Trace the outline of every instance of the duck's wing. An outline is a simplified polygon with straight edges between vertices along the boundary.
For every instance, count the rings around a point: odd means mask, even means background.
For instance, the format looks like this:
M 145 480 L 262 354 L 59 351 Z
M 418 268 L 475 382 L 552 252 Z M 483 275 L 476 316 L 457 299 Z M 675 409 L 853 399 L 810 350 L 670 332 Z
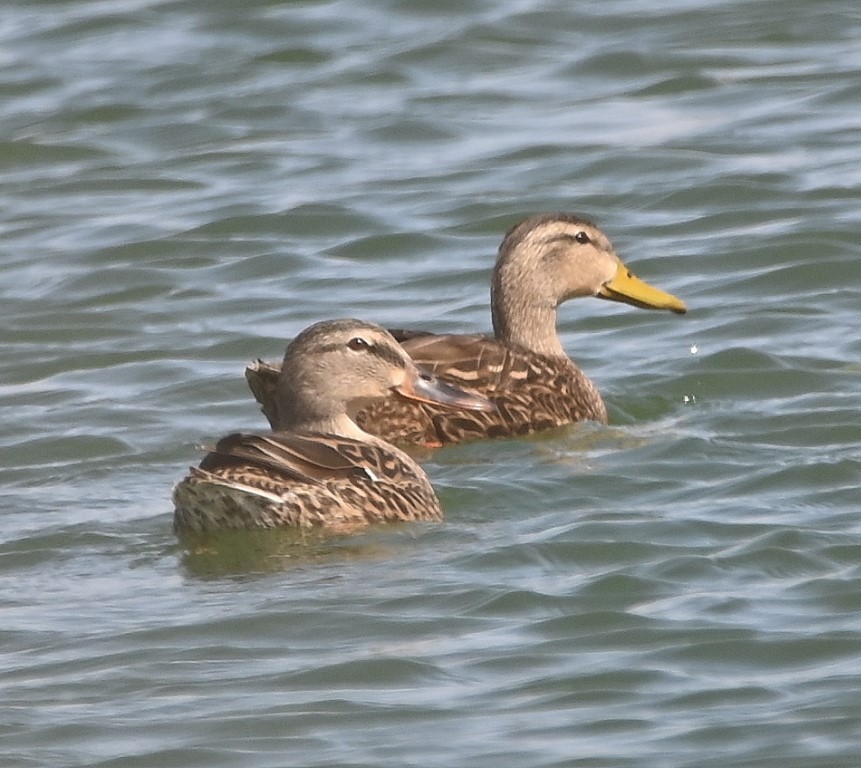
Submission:
M 373 403 L 357 415 L 357 421 L 361 427 L 391 442 L 432 446 L 471 440 L 527 434 L 582 420 L 606 421 L 606 409 L 593 383 L 566 357 L 550 357 L 482 335 L 440 335 L 396 330 L 393 334 L 417 364 L 462 389 L 489 398 L 496 408 L 495 412 L 473 412 L 442 408 L 429 404 L 404 403 L 392 397 L 380 403 Z
M 395 330 L 393 334 L 417 365 L 440 377 L 468 390 L 487 395 L 511 388 L 528 379 L 530 374 L 530 360 L 526 351 L 498 341 L 490 336 L 475 334 L 463 335 L 459 334 L 443 335 Z
M 320 484 L 335 480 L 346 480 L 369 476 L 363 463 L 374 454 L 356 440 L 329 435 L 310 433 L 274 433 L 270 435 L 234 433 L 219 440 L 202 461 L 199 469 L 228 476 L 233 471 L 241 472 L 248 481 L 255 476 L 267 479 L 267 486 L 274 482 L 286 485 L 293 483 Z

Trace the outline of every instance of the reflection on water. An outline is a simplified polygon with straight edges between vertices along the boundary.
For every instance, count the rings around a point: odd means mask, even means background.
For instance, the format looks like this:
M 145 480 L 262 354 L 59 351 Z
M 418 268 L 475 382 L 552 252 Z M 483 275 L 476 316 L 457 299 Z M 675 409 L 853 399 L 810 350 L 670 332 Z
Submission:
M 383 559 L 401 551 L 398 545 L 399 529 L 423 527 L 413 525 L 389 524 L 361 528 L 349 533 L 334 533 L 321 529 L 301 529 L 289 528 L 261 531 L 228 531 L 199 536 L 185 536 L 181 538 L 183 571 L 187 574 L 199 578 L 214 578 L 286 571 L 320 564 L 333 566 L 345 561 Z M 414 537 L 418 531 L 410 531 L 407 536 Z

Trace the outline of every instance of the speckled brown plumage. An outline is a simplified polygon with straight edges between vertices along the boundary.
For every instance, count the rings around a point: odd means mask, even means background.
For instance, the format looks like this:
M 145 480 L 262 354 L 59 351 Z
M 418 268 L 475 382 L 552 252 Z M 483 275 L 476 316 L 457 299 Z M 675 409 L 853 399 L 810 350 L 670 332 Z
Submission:
M 582 420 L 607 421 L 606 407 L 596 386 L 566 355 L 556 330 L 557 306 L 566 300 L 582 296 L 594 296 L 640 307 L 685 312 L 682 301 L 639 280 L 623 265 L 605 234 L 590 221 L 568 214 L 542 214 L 524 220 L 505 235 L 493 273 L 491 299 L 494 336 L 472 335 L 440 335 L 419 331 L 391 331 L 413 360 L 420 366 L 464 390 L 485 396 L 497 407 L 495 412 L 455 412 L 422 403 L 405 403 L 391 398 L 372 404 L 358 412 L 355 420 L 366 430 L 398 444 L 437 445 L 475 439 L 527 434 Z M 280 368 L 277 364 L 257 361 L 246 368 L 246 380 L 270 422 L 276 429 L 282 420 L 275 394 Z
M 273 435 L 235 434 L 223 438 L 205 458 L 175 489 L 175 527 L 184 532 L 233 529 L 274 528 L 283 526 L 349 528 L 377 522 L 441 520 L 443 515 L 439 502 L 426 476 L 409 457 L 394 449 L 334 435 L 282 433 Z
M 383 328 L 353 320 L 323 322 L 306 329 L 289 345 L 282 365 L 285 373 L 272 395 L 279 413 L 281 430 L 273 434 L 232 434 L 222 438 L 174 489 L 175 528 L 180 533 L 289 526 L 352 529 L 369 523 L 442 519 L 442 510 L 424 471 L 407 454 L 363 430 L 349 417 L 358 404 L 367 405 L 384 398 L 417 398 L 457 408 L 493 410 L 487 399 L 463 392 L 418 371 L 401 346 Z

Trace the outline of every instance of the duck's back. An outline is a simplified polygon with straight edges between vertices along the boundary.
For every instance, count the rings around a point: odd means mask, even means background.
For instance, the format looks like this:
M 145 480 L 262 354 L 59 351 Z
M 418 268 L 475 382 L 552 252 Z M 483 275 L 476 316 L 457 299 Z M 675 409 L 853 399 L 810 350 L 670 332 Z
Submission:
M 369 523 L 442 519 L 442 510 L 425 473 L 408 457 L 392 447 L 329 435 L 289 433 L 277 433 L 272 435 L 234 434 L 222 439 L 197 467 L 192 469 L 174 490 L 175 528 L 183 532 L 199 532 L 212 530 L 290 527 L 354 528 Z
M 496 412 L 473 412 L 446 410 L 429 404 L 409 403 L 393 398 L 371 405 L 357 416 L 357 421 L 363 428 L 391 442 L 430 445 L 453 443 L 476 439 L 523 435 L 583 420 L 606 422 L 607 416 L 603 400 L 591 380 L 568 358 L 546 356 L 482 335 L 441 335 L 395 330 L 393 334 L 417 364 L 464 390 L 485 396 L 495 404 Z

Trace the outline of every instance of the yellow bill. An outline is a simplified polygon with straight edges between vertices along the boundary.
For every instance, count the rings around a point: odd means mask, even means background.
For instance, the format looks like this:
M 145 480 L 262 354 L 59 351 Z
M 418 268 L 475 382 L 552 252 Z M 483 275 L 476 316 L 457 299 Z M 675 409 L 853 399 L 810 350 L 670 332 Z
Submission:
M 684 314 L 687 310 L 685 303 L 673 295 L 654 287 L 632 274 L 621 261 L 612 279 L 603 285 L 596 294 L 599 298 L 626 303 L 637 307 L 651 309 L 666 309 L 679 314 Z

